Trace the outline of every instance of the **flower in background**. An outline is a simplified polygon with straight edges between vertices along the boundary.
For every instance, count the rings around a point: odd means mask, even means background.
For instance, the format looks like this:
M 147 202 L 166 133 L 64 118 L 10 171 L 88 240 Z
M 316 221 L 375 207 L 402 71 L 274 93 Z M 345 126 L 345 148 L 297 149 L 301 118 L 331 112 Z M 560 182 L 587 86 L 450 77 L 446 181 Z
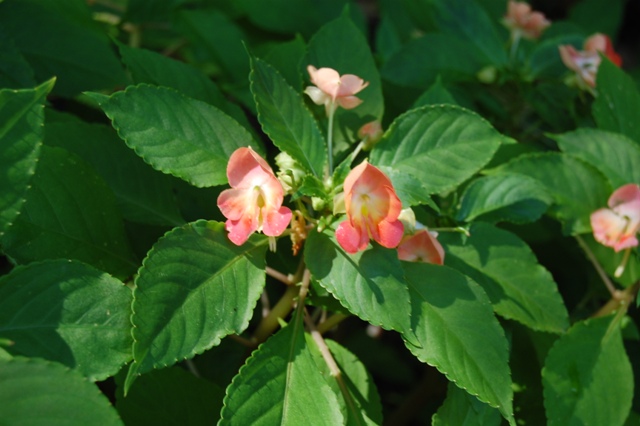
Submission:
M 638 240 L 636 235 L 640 229 L 640 187 L 635 184 L 627 184 L 617 189 L 610 197 L 608 201 L 609 208 L 603 208 L 592 213 L 590 219 L 595 239 L 603 245 L 614 248 L 616 252 L 629 248 L 638 246 Z
M 315 86 L 309 86 L 305 89 L 305 93 L 310 96 L 313 102 L 318 105 L 325 105 L 328 117 L 337 105 L 345 109 L 352 109 L 358 106 L 363 101 L 354 95 L 368 86 L 369 82 L 365 82 L 362 78 L 352 74 L 347 74 L 340 76 L 336 70 L 329 68 L 323 68 L 317 69 L 313 66 L 309 65 L 307 69 L 310 75 L 311 81 Z
M 541 34 L 550 24 L 550 23 L 543 14 L 532 10 L 529 4 L 523 2 L 509 1 L 507 12 L 503 20 L 504 25 L 511 31 L 513 40 L 517 40 L 521 37 L 527 39 L 535 39 L 539 38 Z
M 384 133 L 380 121 L 375 120 L 362 125 L 358 131 L 358 137 L 362 139 L 363 149 L 366 151 L 370 150 L 372 147 L 380 141 Z
M 444 263 L 444 250 L 442 246 L 436 238 L 438 234 L 436 232 L 425 229 L 421 229 L 412 235 L 405 235 L 398 246 L 398 258 L 403 261 L 431 263 L 441 265 Z
M 563 45 L 559 46 L 559 51 L 563 62 L 567 67 L 575 72 L 579 86 L 587 88 L 594 88 L 596 84 L 596 79 L 597 71 L 601 62 L 600 52 L 603 54 L 616 65 L 620 66 L 622 61 L 619 55 L 614 51 L 613 46 L 609 37 L 603 34 L 597 33 L 588 38 L 585 42 L 582 51 L 578 51 L 572 45 Z
M 224 190 L 218 197 L 217 203 L 223 215 L 227 218 L 226 227 L 230 240 L 237 245 L 242 245 L 254 231 L 262 232 L 269 237 L 279 236 L 287 227 L 291 221 L 292 213 L 290 209 L 282 206 L 284 192 L 282 186 L 265 160 L 250 148 L 238 148 L 231 156 L 227 168 L 227 176 L 231 189 Z
M 344 182 L 344 203 L 347 219 L 339 225 L 336 231 L 336 238 L 341 247 L 348 253 L 355 253 L 366 248 L 371 237 L 384 247 L 393 248 L 399 244 L 404 232 L 403 223 L 398 219 L 401 209 L 401 203 L 388 177 L 377 168 L 371 165 L 366 160 L 351 171 Z

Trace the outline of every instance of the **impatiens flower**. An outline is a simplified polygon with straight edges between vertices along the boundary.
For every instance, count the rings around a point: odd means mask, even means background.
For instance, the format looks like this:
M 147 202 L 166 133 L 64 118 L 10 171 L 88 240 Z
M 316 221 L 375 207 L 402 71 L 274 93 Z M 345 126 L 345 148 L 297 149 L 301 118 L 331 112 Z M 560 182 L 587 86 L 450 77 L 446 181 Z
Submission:
M 398 258 L 404 261 L 429 263 L 442 265 L 444 261 L 444 249 L 437 239 L 437 233 L 422 228 L 412 235 L 406 235 L 401 241 L 398 247 Z
M 610 197 L 608 201 L 609 208 L 603 208 L 598 210 L 591 214 L 591 224 L 595 239 L 603 245 L 614 248 L 616 252 L 629 248 L 637 246 L 638 242 L 636 235 L 640 229 L 640 187 L 635 184 L 627 184 L 617 189 Z
M 504 25 L 511 30 L 513 39 L 521 37 L 528 39 L 535 39 L 539 38 L 541 34 L 550 24 L 543 14 L 539 12 L 532 11 L 530 5 L 524 2 L 509 1 L 507 12 L 503 20 Z
M 376 143 L 380 141 L 384 133 L 380 121 L 374 120 L 363 125 L 358 131 L 358 137 L 362 139 L 363 143 L 363 149 L 366 151 L 370 150 Z
M 601 62 L 600 52 L 609 58 L 615 65 L 620 66 L 622 61 L 620 57 L 613 49 L 612 43 L 608 36 L 597 33 L 587 39 L 584 44 L 584 50 L 579 51 L 570 45 L 563 45 L 559 46 L 560 55 L 563 62 L 569 69 L 575 71 L 579 84 L 594 88 L 596 84 L 596 79 L 597 71 Z
M 283 188 L 266 161 L 250 148 L 238 148 L 231 156 L 227 168 L 227 176 L 231 189 L 224 190 L 218 197 L 217 203 L 223 215 L 227 218 L 226 225 L 230 241 L 237 245 L 242 245 L 253 232 L 260 231 L 271 237 L 280 236 L 291 221 L 292 213 L 290 209 L 282 206 L 283 200 Z
M 366 160 L 351 171 L 344 182 L 344 203 L 347 219 L 339 225 L 336 231 L 336 238 L 341 247 L 348 253 L 355 253 L 366 248 L 371 237 L 384 247 L 393 248 L 397 246 L 402 238 L 404 229 L 402 222 L 398 219 L 401 209 L 401 203 L 388 177 L 377 168 L 371 165 Z
M 309 86 L 305 89 L 305 93 L 310 96 L 313 102 L 318 105 L 325 105 L 328 116 L 332 109 L 337 105 L 345 109 L 353 109 L 363 101 L 354 95 L 368 86 L 369 82 L 365 82 L 362 78 L 352 74 L 347 74 L 340 76 L 336 70 L 329 68 L 323 68 L 317 69 L 313 66 L 309 65 L 307 69 L 310 75 L 311 81 L 315 86 Z

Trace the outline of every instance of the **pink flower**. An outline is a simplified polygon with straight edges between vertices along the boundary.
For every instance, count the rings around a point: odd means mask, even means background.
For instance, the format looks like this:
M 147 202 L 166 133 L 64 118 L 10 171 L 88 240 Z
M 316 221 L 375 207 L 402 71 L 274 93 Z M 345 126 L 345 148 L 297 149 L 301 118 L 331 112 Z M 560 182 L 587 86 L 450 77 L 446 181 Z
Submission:
M 357 133 L 359 138 L 363 139 L 363 149 L 366 151 L 370 150 L 372 147 L 380 141 L 384 133 L 380 121 L 375 120 L 365 124 L 361 126 Z
M 526 39 L 535 39 L 539 38 L 541 34 L 550 24 L 550 23 L 541 12 L 533 12 L 529 4 L 522 2 L 508 1 L 508 9 L 503 21 L 504 25 L 512 31 L 512 33 L 516 33 Z
M 401 209 L 401 203 L 388 177 L 377 168 L 371 165 L 366 160 L 351 171 L 344 182 L 344 203 L 347 215 L 347 219 L 339 225 L 336 231 L 336 238 L 341 247 L 348 253 L 355 253 L 366 248 L 371 237 L 384 247 L 393 248 L 397 246 L 402 238 L 404 230 L 403 224 L 398 219 Z
M 315 86 L 309 86 L 305 89 L 305 93 L 310 96 L 313 102 L 318 105 L 325 105 L 328 116 L 330 110 L 336 104 L 345 109 L 353 109 L 363 101 L 354 95 L 368 86 L 369 82 L 365 82 L 362 78 L 352 74 L 346 74 L 341 77 L 336 70 L 329 68 L 323 68 L 317 69 L 313 66 L 309 65 L 307 69 L 310 75 L 311 81 Z
M 601 62 L 600 52 L 604 53 L 615 65 L 620 66 L 622 61 L 619 55 L 613 50 L 613 46 L 608 36 L 598 33 L 587 39 L 584 44 L 584 50 L 579 51 L 570 45 L 563 45 L 559 46 L 560 55 L 563 62 L 568 68 L 576 72 L 579 81 L 591 88 L 595 87 L 597 71 Z
M 606 246 L 611 247 L 617 252 L 627 248 L 634 247 L 638 245 L 637 233 L 640 229 L 640 187 L 635 184 L 627 184 L 617 189 L 610 197 L 608 201 L 609 208 L 603 208 L 598 210 L 591 214 L 591 224 L 595 239 L 602 244 Z
M 283 200 L 283 188 L 266 161 L 250 148 L 238 148 L 231 156 L 227 168 L 227 176 L 231 189 L 224 190 L 218 197 L 217 203 L 222 213 L 227 219 L 226 228 L 229 233 L 229 238 L 235 245 L 242 245 L 253 232 L 261 231 L 266 235 L 272 237 L 279 236 L 287 227 L 293 214 L 290 209 L 282 206 Z
M 444 249 L 437 239 L 437 233 L 429 231 L 425 229 L 420 229 L 415 234 L 404 236 L 398 247 L 398 258 L 404 261 L 429 263 L 442 265 L 444 261 Z

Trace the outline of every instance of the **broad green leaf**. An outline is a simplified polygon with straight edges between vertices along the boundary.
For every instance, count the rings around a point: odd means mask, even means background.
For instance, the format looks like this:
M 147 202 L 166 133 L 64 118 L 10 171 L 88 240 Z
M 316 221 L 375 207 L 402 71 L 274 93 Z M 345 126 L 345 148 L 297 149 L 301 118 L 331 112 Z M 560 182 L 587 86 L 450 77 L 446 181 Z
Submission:
M 397 118 L 371 153 L 371 163 L 377 166 L 384 166 L 394 169 L 401 174 L 413 176 L 428 193 L 437 193 L 453 189 L 482 168 L 491 158 L 500 145 L 501 135 L 486 121 L 474 113 L 458 107 L 439 105 L 412 110 Z
M 229 157 L 239 147 L 252 145 L 257 151 L 262 152 L 261 147 L 244 128 L 231 118 L 216 108 L 203 102 L 188 98 L 171 89 L 140 84 L 114 94 L 100 105 L 123 140 L 131 148 L 148 163 L 156 169 L 183 179 L 198 187 L 221 185 L 227 182 L 226 167 Z
M 414 103 L 412 108 L 416 108 L 428 105 L 446 104 L 459 105 L 454 98 L 447 90 L 444 86 L 441 81 L 441 77 L 439 75 L 438 77 L 432 86 L 419 97 Z
M 20 51 L 18 50 L 13 40 L 0 28 L 0 88 L 12 88 L 16 89 L 33 87 L 37 84 L 35 80 L 34 73 L 32 69 Z
M 633 394 L 633 371 L 624 347 L 619 326 L 610 316 L 577 322 L 569 331 L 556 342 L 549 352 L 542 373 L 544 391 L 545 409 L 550 426 L 557 425 L 567 426 L 591 424 L 598 425 L 623 425 L 631 409 Z
M 614 189 L 629 183 L 635 183 L 640 184 L 640 170 L 638 166 L 640 162 L 640 145 L 623 135 L 602 130 L 585 128 L 571 132 L 552 136 L 557 142 L 562 151 L 573 155 L 587 162 L 602 172 L 609 180 Z
M 75 155 L 60 148 L 42 146 L 37 168 L 20 215 L 1 240 L 4 252 L 17 263 L 22 264 L 40 260 L 62 258 L 75 259 L 122 278 L 130 276 L 138 266 L 131 251 L 113 193 L 104 182 L 85 162 Z
M 98 387 L 79 374 L 59 364 L 35 358 L 31 359 L 17 357 L 7 361 L 0 361 L 0 417 L 5 425 L 24 425 L 69 426 L 98 424 L 102 426 L 122 426 L 123 424 L 115 410 L 105 395 L 101 393 Z
M 13 344 L 7 348 L 11 354 L 42 358 L 61 363 L 77 371 L 92 381 L 102 380 L 116 373 L 122 365 L 131 360 L 131 326 L 129 318 L 131 314 L 131 290 L 121 282 L 103 272 L 81 262 L 66 260 L 50 260 L 16 268 L 0 279 L 0 336 L 11 340 Z
M 547 209 L 553 200 L 542 185 L 536 180 L 524 175 L 510 174 L 493 176 L 486 176 L 473 181 L 465 190 L 462 196 L 461 204 L 456 219 L 469 222 L 477 218 L 489 222 L 497 222 L 505 220 L 517 223 L 532 222 L 538 219 Z
M 303 69 L 302 62 L 305 55 L 307 47 L 303 38 L 298 34 L 294 39 L 289 41 L 270 44 L 264 55 L 257 55 L 263 60 L 279 71 L 289 85 L 296 90 L 301 90 L 303 83 L 301 71 Z
M 305 244 L 305 261 L 314 278 L 352 313 L 374 325 L 408 334 L 411 340 L 410 313 L 410 299 L 396 251 L 375 245 L 362 252 L 352 255 L 343 251 L 334 238 L 325 233 L 311 232 Z
M 453 81 L 476 80 L 476 73 L 484 66 L 488 64 L 486 58 L 482 57 L 474 47 L 471 42 L 443 34 L 435 33 L 427 33 L 421 37 L 413 40 L 402 47 L 386 61 L 381 70 L 382 77 L 400 86 L 422 88 L 426 89 L 434 83 L 440 74 L 444 83 Z
M 498 314 L 506 318 L 515 320 L 535 330 L 558 333 L 567 329 L 569 325 L 568 313 L 551 274 L 539 263 L 530 248 L 514 234 L 485 223 L 479 222 L 473 224 L 469 231 L 471 236 L 465 239 L 459 234 L 441 233 L 438 238 L 445 247 L 445 263 L 470 277 L 483 287 Z
M 164 226 L 177 226 L 185 222 L 180 215 L 173 191 L 171 177 L 154 170 L 124 144 L 112 128 L 98 124 L 90 124 L 76 120 L 67 122 L 47 123 L 45 127 L 45 144 L 60 147 L 76 154 L 92 166 L 114 192 L 119 208 L 124 218 L 133 222 Z
M 333 426 L 345 423 L 339 408 L 338 400 L 323 378 L 306 343 L 300 315 L 296 315 L 288 325 L 271 337 L 254 352 L 227 389 L 219 425 L 247 425 L 252 424 L 292 426 L 305 425 L 322 425 Z
M 496 174 L 521 174 L 538 180 L 553 198 L 555 203 L 549 208 L 549 213 L 563 223 L 563 232 L 568 235 L 592 232 L 589 217 L 592 212 L 606 205 L 607 200 L 612 191 L 611 187 L 604 176 L 594 167 L 571 155 L 558 153 L 537 154 L 523 155 L 507 163 L 495 170 Z
M 474 426 L 478 425 L 487 426 L 499 426 L 501 422 L 500 412 L 496 409 L 479 401 L 477 398 L 458 388 L 453 383 L 449 382 L 447 389 L 447 397 L 443 404 L 432 418 L 432 426 L 447 426 L 451 425 L 464 426 Z
M 284 79 L 272 66 L 257 58 L 251 58 L 251 90 L 254 96 L 258 113 L 258 118 L 263 130 L 278 148 L 287 153 L 303 167 L 317 176 L 322 176 L 326 158 L 325 141 L 311 113 L 306 107 L 299 93 L 289 86 Z
M 592 112 L 599 129 L 620 133 L 640 144 L 640 123 L 638 119 L 640 112 L 640 93 L 636 84 L 627 74 L 604 57 L 599 67 L 596 80 L 598 95 L 592 105 Z
M 458 386 L 479 399 L 498 409 L 511 425 L 515 425 L 512 407 L 513 393 L 508 361 L 507 340 L 501 327 L 494 315 L 487 297 L 480 287 L 469 278 L 448 267 L 423 263 L 414 263 L 402 262 L 411 297 L 412 313 L 412 327 L 421 346 L 418 347 L 407 342 L 407 347 L 419 360 L 435 367 Z
M 569 20 L 577 24 L 584 30 L 586 34 L 604 33 L 614 39 L 618 31 L 624 15 L 626 0 L 581 0 L 573 5 L 569 10 Z
M 44 119 L 43 109 L 46 95 L 53 88 L 54 80 L 50 80 L 33 89 L 19 90 L 12 90 L 8 89 L 0 90 L 0 167 L 3 171 L 0 176 L 0 231 L 1 237 L 18 215 L 24 202 L 31 178 L 35 172 L 43 136 L 42 128 Z
M 368 43 L 364 35 L 344 12 L 340 17 L 324 25 L 309 41 L 307 61 L 304 67 L 311 64 L 317 68 L 326 67 L 332 68 L 338 71 L 340 75 L 347 74 L 355 74 L 370 84 L 355 96 L 364 101 L 357 107 L 348 111 L 340 109 L 336 112 L 336 123 L 341 131 L 350 130 L 353 136 L 363 124 L 376 119 L 381 120 L 384 110 L 381 79 Z M 304 76 L 308 78 L 308 73 Z
M 223 389 L 207 380 L 196 377 L 185 369 L 178 367 L 173 367 L 151 372 L 140 377 L 124 398 L 122 383 L 118 383 L 116 394 L 116 408 L 127 426 L 144 426 L 152 424 L 157 426 L 168 425 L 198 426 L 206 424 L 214 424 L 219 418 L 224 393 Z
M 132 321 L 134 342 L 133 351 L 135 361 L 130 371 L 127 387 L 132 383 L 133 375 L 174 364 L 178 360 L 191 357 L 219 343 L 221 338 L 234 333 L 241 333 L 247 326 L 265 283 L 264 256 L 267 246 L 267 238 L 255 236 L 242 246 L 235 246 L 229 241 L 223 223 L 198 221 L 175 229 L 168 233 L 155 244 L 144 261 L 135 283 Z
M 93 20 L 86 3 L 81 0 L 54 1 L 42 0 L 20 0 L 0 3 L 0 27 L 10 37 L 34 70 L 36 81 L 43 81 L 56 75 L 57 79 L 53 94 L 70 97 L 86 90 L 111 88 L 124 82 L 126 78 L 118 59 L 111 48 L 109 39 L 100 26 Z

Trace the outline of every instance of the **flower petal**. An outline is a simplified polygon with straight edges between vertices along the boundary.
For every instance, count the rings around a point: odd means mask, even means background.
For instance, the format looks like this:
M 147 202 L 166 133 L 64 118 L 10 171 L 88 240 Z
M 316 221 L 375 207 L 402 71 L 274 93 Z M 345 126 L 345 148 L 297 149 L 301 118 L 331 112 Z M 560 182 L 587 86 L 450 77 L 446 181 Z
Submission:
M 444 262 L 444 250 L 442 246 L 437 240 L 434 235 L 426 230 L 422 230 L 413 235 L 405 236 L 398 247 L 398 256 L 401 261 L 422 262 L 442 265 Z
M 271 209 L 269 210 L 263 209 L 263 218 L 262 230 L 265 235 L 274 237 L 281 235 L 288 226 L 291 221 L 292 215 L 292 211 L 286 207 L 281 207 L 278 209 Z
M 359 229 L 354 228 L 348 220 L 346 220 L 340 224 L 336 230 L 336 239 L 340 246 L 348 253 L 353 254 L 361 250 L 364 250 L 368 244 L 368 235 L 361 233 Z
M 376 240 L 379 244 L 387 248 L 393 248 L 397 247 L 401 240 L 403 236 L 404 232 L 404 227 L 401 221 L 397 220 L 391 222 L 384 220 L 378 224 L 378 232 L 379 236 Z

